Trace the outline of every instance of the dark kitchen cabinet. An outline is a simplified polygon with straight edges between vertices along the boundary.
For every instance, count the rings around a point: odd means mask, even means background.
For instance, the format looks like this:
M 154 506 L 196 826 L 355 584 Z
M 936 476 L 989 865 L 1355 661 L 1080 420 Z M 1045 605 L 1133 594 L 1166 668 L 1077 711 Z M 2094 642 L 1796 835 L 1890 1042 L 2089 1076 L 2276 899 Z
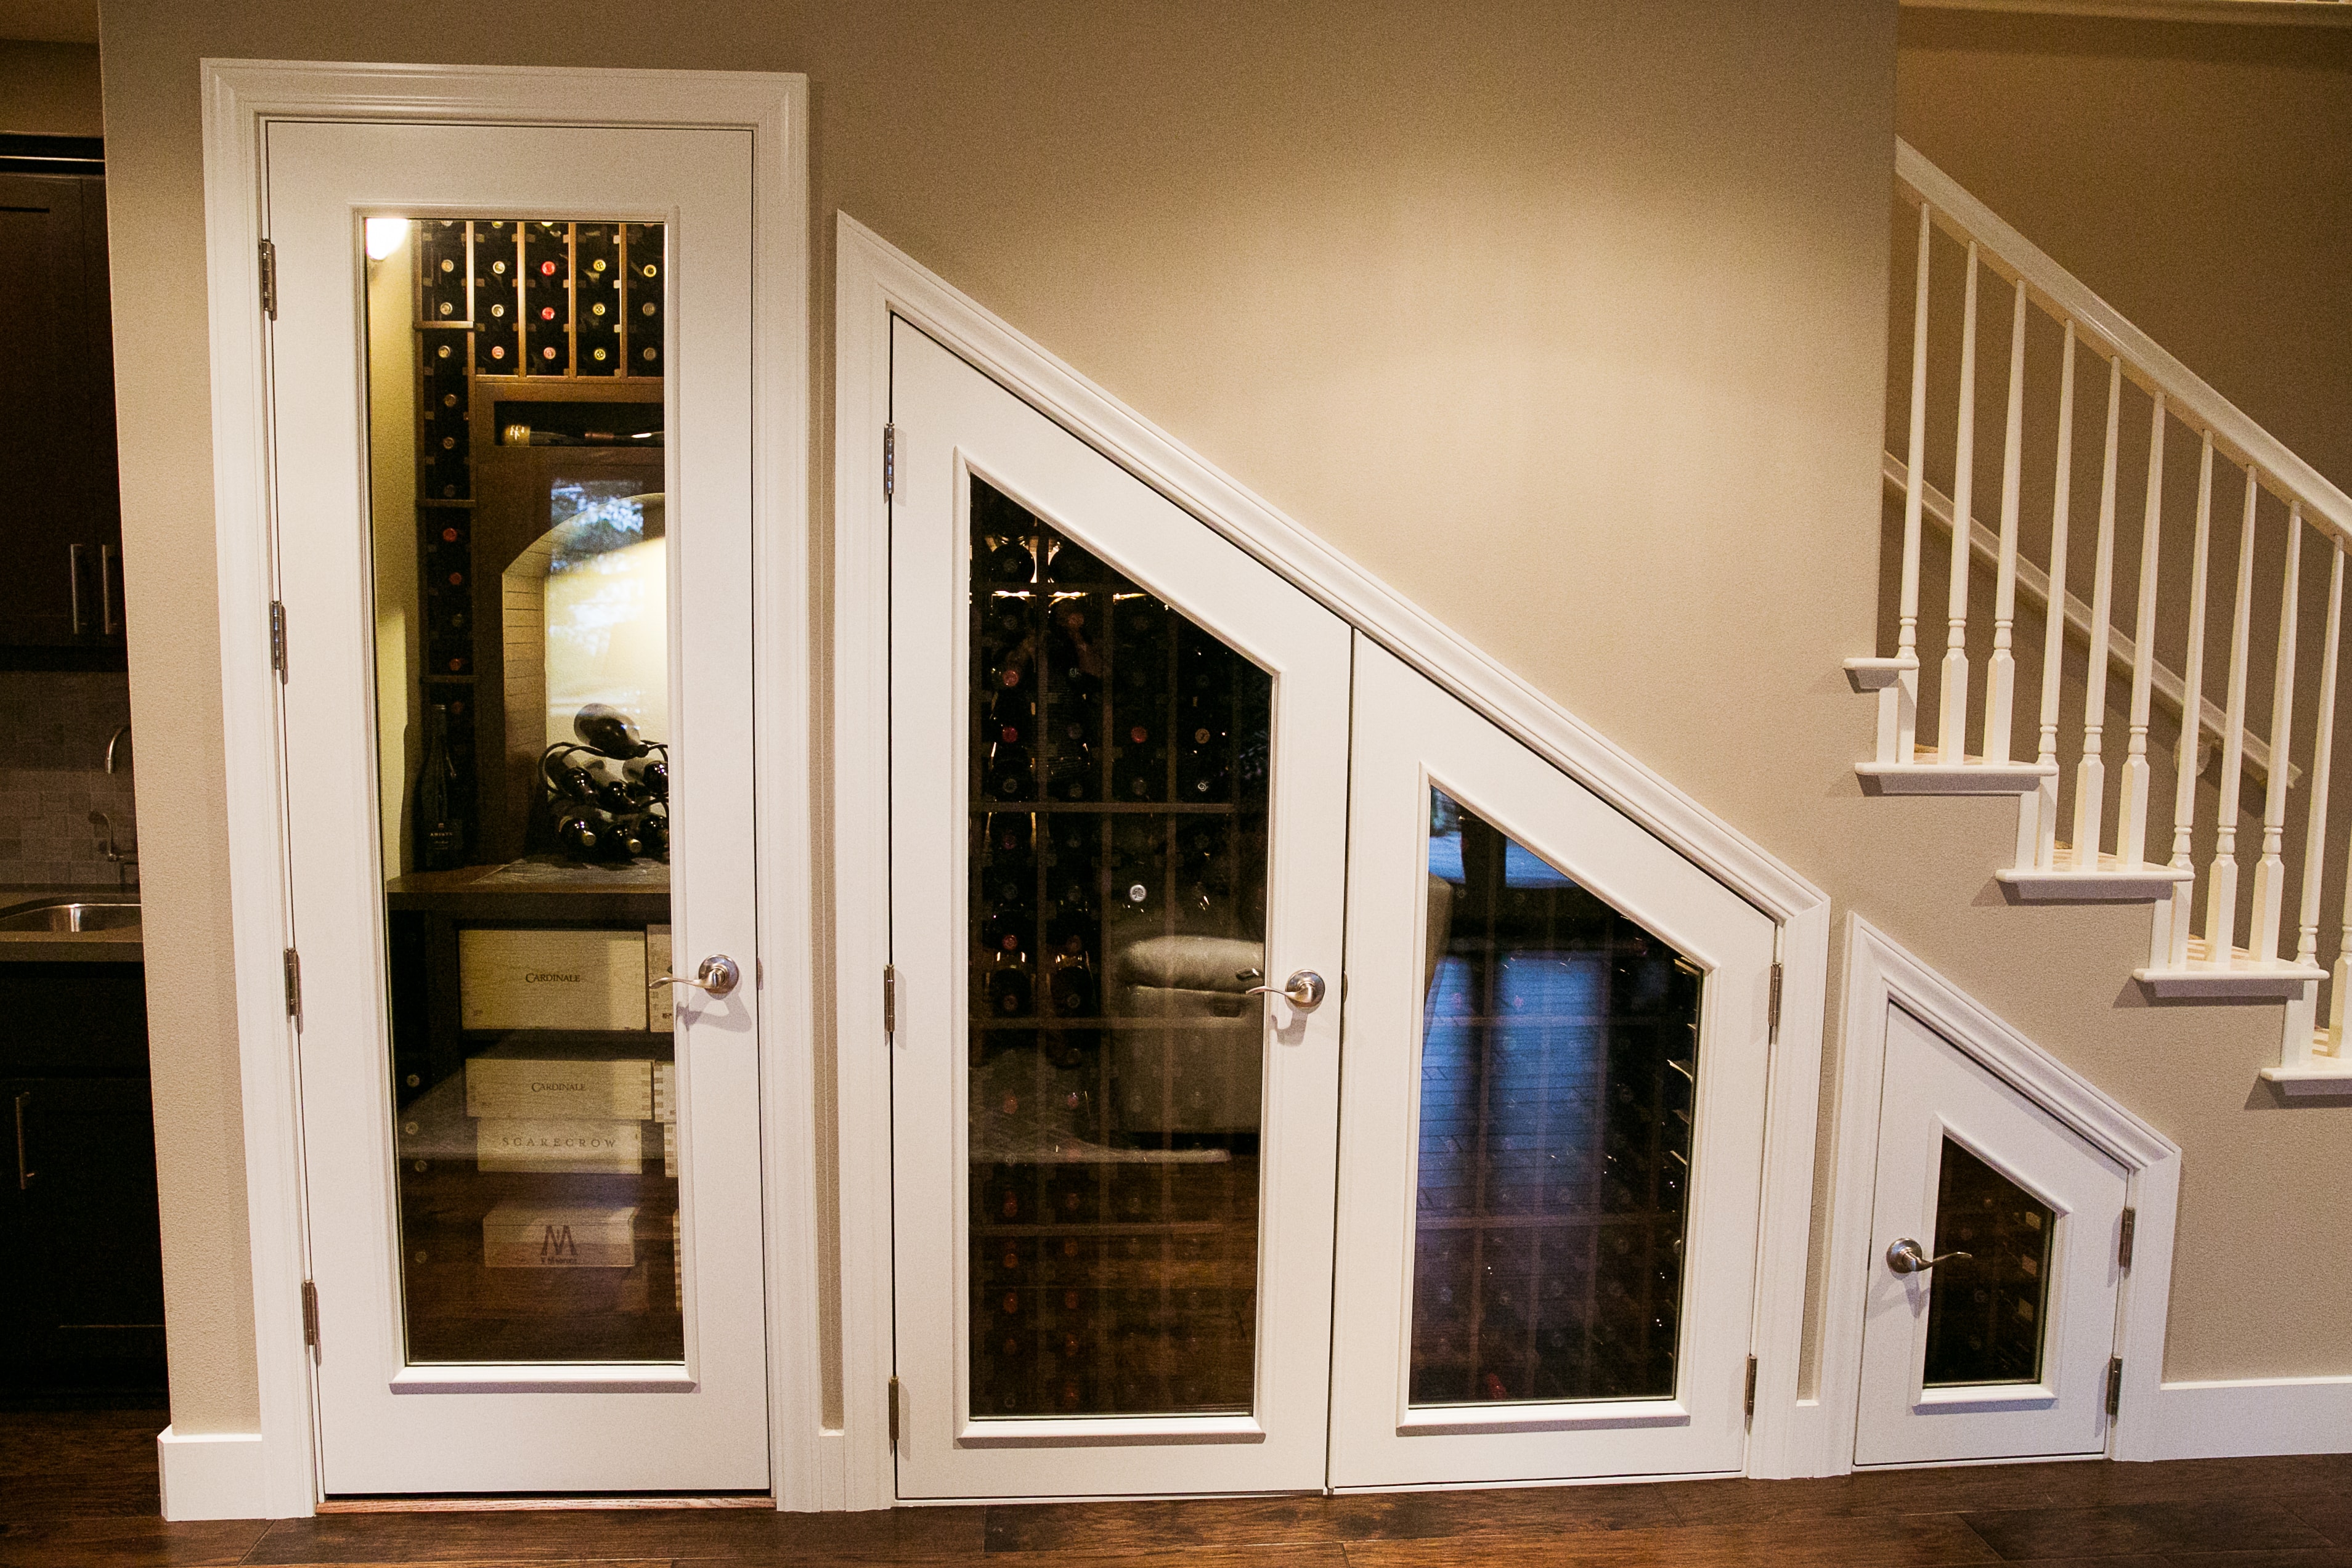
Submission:
M 0 964 L 0 994 L 72 996 L 75 1007 L 31 1009 L 0 1043 L 0 1136 L 6 1150 L 0 1174 L 0 1390 L 13 1394 L 161 1388 L 164 1367 L 163 1293 L 151 1090 L 145 1069 L 143 998 L 138 965 Z
M 8 345 L 11 364 L 0 382 L 0 432 L 5 432 L 9 471 L 18 501 L 5 522 L 10 570 L 0 578 L 0 667 L 121 667 L 124 616 L 103 179 L 96 175 L 0 172 L 0 341 Z

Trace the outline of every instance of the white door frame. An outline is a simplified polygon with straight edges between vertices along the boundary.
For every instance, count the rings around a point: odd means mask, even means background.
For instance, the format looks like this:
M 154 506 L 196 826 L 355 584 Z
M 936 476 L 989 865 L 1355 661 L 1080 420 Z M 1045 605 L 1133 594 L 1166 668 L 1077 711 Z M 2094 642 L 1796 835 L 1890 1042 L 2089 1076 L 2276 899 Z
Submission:
M 2180 1169 L 2180 1150 L 2171 1141 L 1931 969 L 1857 913 L 1846 927 L 1843 1046 L 1834 1145 L 1837 1155 L 1826 1258 L 1819 1399 L 1826 1416 L 1824 1474 L 1852 1469 L 1859 1408 L 1864 1307 L 1875 1259 L 1871 1256 L 1879 1115 L 1890 1005 L 1899 1005 L 1998 1078 L 2125 1167 L 2127 1202 L 2137 1212 L 2132 1263 L 2119 1284 L 2114 1352 L 2125 1364 L 2118 1415 L 2108 1429 L 2108 1457 L 2119 1459 L 2164 1458 L 2158 1405 Z
M 846 1507 L 890 1504 L 890 1092 L 882 977 L 889 952 L 887 726 L 869 721 L 888 703 L 888 514 L 884 489 L 884 431 L 889 418 L 889 318 L 902 316 L 1330 609 L 1757 906 L 1778 924 L 1784 987 L 1769 1082 L 1762 1223 L 1752 1347 L 1760 1363 L 1748 1473 L 1762 1477 L 1821 1474 L 1825 1412 L 1800 1385 L 1830 926 L 1829 896 L 1743 834 L 1169 434 L 844 212 L 836 223 L 833 746 L 834 888 L 844 1434 L 851 1446 Z
M 771 1437 L 780 1507 L 843 1507 L 841 1444 L 825 1440 L 822 1422 L 814 976 L 803 974 L 813 927 L 807 471 L 807 82 L 801 75 L 207 60 L 202 62 L 213 439 L 230 894 L 261 1429 L 230 1449 L 214 1437 L 186 1439 L 183 1464 L 167 1432 L 163 1447 L 171 1518 L 309 1516 L 319 1499 L 310 1381 L 299 1303 L 307 1254 L 299 1105 L 282 965 L 291 924 L 278 699 L 267 614 L 275 579 L 268 340 L 256 270 L 264 210 L 263 134 L 270 120 L 740 129 L 753 134 L 753 488 L 756 747 L 760 813 L 755 825 L 764 1037 L 761 1041 L 762 1201 L 766 1210 Z M 299 678 L 302 629 L 289 628 L 289 664 Z

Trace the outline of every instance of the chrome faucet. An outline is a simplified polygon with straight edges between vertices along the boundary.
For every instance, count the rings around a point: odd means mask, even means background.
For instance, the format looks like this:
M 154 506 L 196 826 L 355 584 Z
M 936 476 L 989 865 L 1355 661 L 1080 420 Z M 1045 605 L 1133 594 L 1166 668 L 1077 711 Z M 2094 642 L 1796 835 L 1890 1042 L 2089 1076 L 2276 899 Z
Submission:
M 128 850 L 119 849 L 110 819 L 106 812 L 95 810 L 89 813 L 88 822 L 102 834 L 102 846 L 105 858 L 116 867 L 119 886 L 129 887 L 131 870 L 138 864 L 136 842 Z
M 131 726 L 127 723 L 115 729 L 110 737 L 105 748 L 104 769 L 109 775 L 116 774 L 118 768 L 118 746 L 131 736 Z

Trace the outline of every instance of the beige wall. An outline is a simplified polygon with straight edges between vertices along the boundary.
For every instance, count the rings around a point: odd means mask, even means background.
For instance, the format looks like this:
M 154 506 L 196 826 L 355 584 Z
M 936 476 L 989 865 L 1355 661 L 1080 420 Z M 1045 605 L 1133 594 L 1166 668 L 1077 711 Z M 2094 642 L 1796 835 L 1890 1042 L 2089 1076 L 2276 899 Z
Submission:
M 90 44 L 36 42 L 0 38 L 0 132 L 83 137 L 101 136 L 100 90 L 98 47 Z
M 284 0 L 110 0 L 105 11 L 119 334 L 140 348 L 122 395 L 135 696 L 152 774 L 184 783 L 144 819 L 177 1424 L 185 1431 L 249 1428 L 253 1401 L 217 776 L 217 648 L 210 528 L 196 64 L 203 55 L 605 65 L 625 37 L 632 65 L 805 70 L 814 83 L 818 410 L 828 410 L 831 220 L 836 208 L 862 218 L 1445 619 L 2170 1131 L 2189 1151 L 2176 1375 L 2347 1371 L 2352 1273 L 2340 1253 L 2315 1269 L 2285 1260 L 2305 1214 L 2352 1200 L 2338 1113 L 2249 1108 L 2252 1071 L 2276 1045 L 2274 1011 L 2147 1009 L 2124 978 L 2147 938 L 2137 911 L 2005 909 L 1988 878 L 2012 832 L 2006 802 L 1864 800 L 1851 771 L 1872 724 L 1837 665 L 1873 646 L 1896 16 L 1883 0 L 1726 8 L 1628 0 L 1458 7 L 1297 3 L 1151 7 L 1027 3 L 670 6 L 656 27 L 620 0 L 527 0 L 488 10 L 393 0 L 345 16 Z

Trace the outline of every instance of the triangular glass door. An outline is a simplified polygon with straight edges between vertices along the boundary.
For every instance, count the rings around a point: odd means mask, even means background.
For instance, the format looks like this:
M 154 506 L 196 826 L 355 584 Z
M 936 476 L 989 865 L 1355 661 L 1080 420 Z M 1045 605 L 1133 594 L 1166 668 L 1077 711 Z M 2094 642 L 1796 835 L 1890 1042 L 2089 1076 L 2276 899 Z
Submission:
M 1351 769 L 1348 1031 L 1334 1336 L 1333 1485 L 1368 1487 L 1622 1475 L 1738 1471 L 1745 1459 L 1743 1401 L 1761 1156 L 1772 923 L 1706 873 L 1428 681 L 1359 635 Z

